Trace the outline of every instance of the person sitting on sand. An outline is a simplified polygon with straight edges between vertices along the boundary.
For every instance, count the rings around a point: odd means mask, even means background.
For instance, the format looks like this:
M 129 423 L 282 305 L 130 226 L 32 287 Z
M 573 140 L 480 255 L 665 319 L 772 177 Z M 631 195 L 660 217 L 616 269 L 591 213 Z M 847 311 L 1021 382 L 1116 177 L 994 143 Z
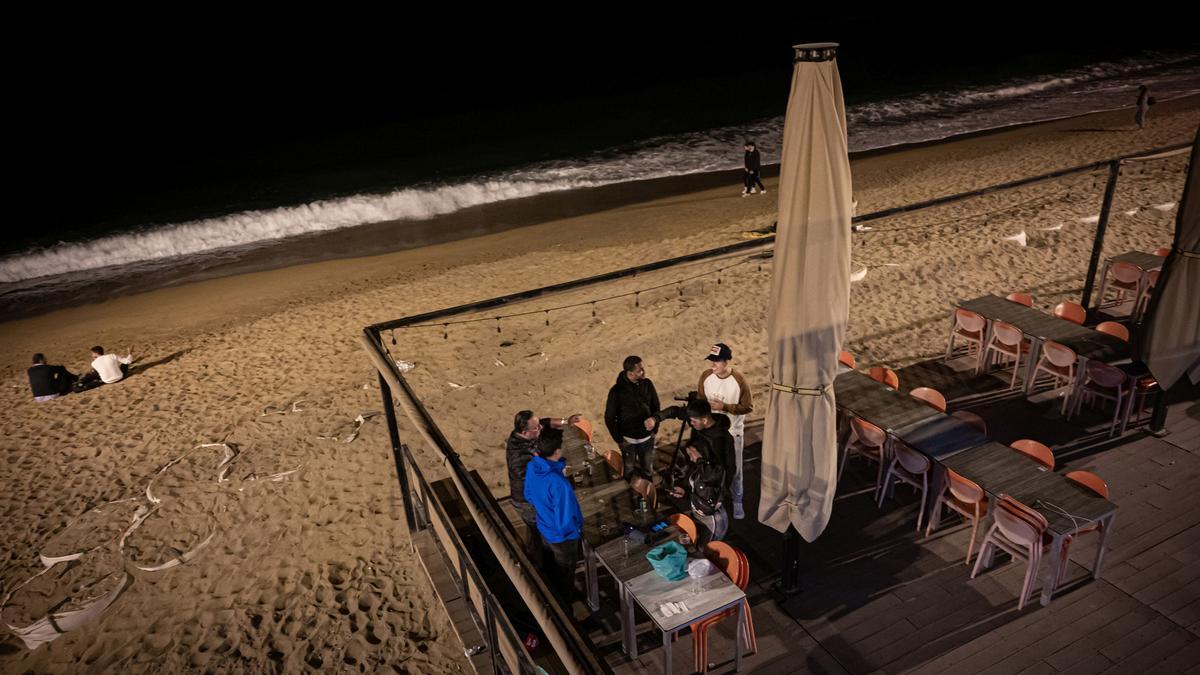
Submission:
M 526 552 L 535 564 L 540 562 L 543 548 L 543 543 L 537 528 L 535 509 L 525 498 L 525 480 L 528 464 L 539 448 L 540 443 L 551 443 L 556 440 L 561 441 L 561 429 L 570 424 L 575 424 L 581 418 L 580 414 L 559 418 L 537 418 L 531 410 L 522 410 L 515 414 L 513 429 L 506 442 L 506 460 L 509 477 L 512 504 L 526 526 L 527 531 Z
M 28 369 L 28 376 L 32 393 L 36 402 L 52 400 L 68 393 L 78 378 L 61 365 L 48 365 L 43 353 L 35 353 L 32 358 L 33 365 Z
M 106 354 L 103 346 L 94 346 L 91 350 L 93 357 L 91 364 L 92 372 L 85 374 L 79 383 L 84 386 L 97 386 L 101 383 L 106 384 L 113 384 L 119 382 L 128 375 L 129 367 L 133 360 L 132 354 L 120 357 L 114 354 Z

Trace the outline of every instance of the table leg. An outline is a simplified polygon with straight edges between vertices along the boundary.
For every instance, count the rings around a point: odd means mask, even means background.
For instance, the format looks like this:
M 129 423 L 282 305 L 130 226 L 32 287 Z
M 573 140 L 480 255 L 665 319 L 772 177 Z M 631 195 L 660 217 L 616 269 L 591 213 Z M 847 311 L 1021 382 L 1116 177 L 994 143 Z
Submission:
M 1049 565 L 1043 579 L 1043 586 L 1040 603 L 1043 607 L 1049 605 L 1057 586 L 1059 571 L 1060 567 L 1063 563 L 1062 546 L 1064 537 L 1059 533 L 1052 533 L 1052 539 L 1050 545 Z
M 585 558 L 585 575 L 587 587 L 587 602 L 590 609 L 594 612 L 599 610 L 598 583 L 598 572 L 596 559 L 594 551 L 584 537 L 583 544 L 583 550 Z
M 1092 577 L 1096 579 L 1100 578 L 1101 571 L 1107 540 L 1115 523 L 1116 511 L 1101 519 L 1103 525 L 1097 546 L 1097 551 L 1092 573 Z
M 632 659 L 638 656 L 636 636 L 636 629 L 633 603 L 624 584 L 620 584 L 618 588 L 622 621 L 624 649 L 628 657 Z
M 672 672 L 672 639 L 673 632 L 663 631 L 664 664 L 665 664 L 664 673 L 668 675 Z
M 1031 345 L 1028 357 L 1024 391 L 1025 396 L 1028 397 L 1032 395 L 1035 389 L 1036 369 L 1037 364 L 1040 358 L 1041 345 L 1042 343 L 1041 339 L 1030 336 Z
M 745 623 L 745 602 L 739 602 L 737 606 L 738 610 L 738 630 L 735 630 L 735 672 L 740 672 L 742 657 L 742 628 Z

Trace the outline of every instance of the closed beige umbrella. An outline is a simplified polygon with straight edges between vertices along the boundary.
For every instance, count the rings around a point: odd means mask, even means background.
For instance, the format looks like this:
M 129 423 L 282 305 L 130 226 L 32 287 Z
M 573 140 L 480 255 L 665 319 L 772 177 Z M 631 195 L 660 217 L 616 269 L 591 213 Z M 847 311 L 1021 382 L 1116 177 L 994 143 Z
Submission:
M 1170 389 L 1186 373 L 1193 383 L 1200 383 L 1200 169 L 1196 166 L 1200 158 L 1200 136 L 1193 141 L 1188 175 L 1178 209 L 1173 249 L 1164 262 L 1157 287 L 1148 309 L 1139 343 L 1141 356 L 1163 391 Z
M 836 487 L 836 413 L 832 383 L 838 371 L 838 356 L 848 319 L 852 198 L 845 112 L 836 59 L 836 43 L 797 45 L 792 85 L 786 114 L 779 191 L 779 209 L 768 323 L 768 350 L 771 384 L 764 432 L 759 520 L 784 533 L 790 525 L 809 543 L 821 535 L 829 519 Z

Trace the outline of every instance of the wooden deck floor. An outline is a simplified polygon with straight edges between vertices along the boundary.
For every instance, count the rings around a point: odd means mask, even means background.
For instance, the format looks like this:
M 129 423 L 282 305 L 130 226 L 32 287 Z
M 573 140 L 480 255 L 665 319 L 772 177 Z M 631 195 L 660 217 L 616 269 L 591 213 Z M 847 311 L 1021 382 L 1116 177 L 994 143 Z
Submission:
M 780 535 L 750 519 L 734 522 L 727 540 L 748 553 L 752 571 L 750 597 L 760 653 L 744 658 L 742 672 L 779 673 L 955 672 L 960 673 L 1140 673 L 1200 672 L 1200 451 L 1200 402 L 1185 400 L 1171 405 L 1166 438 L 1155 438 L 1136 428 L 1114 441 L 1101 431 L 1103 417 L 1089 413 L 1067 424 L 1058 415 L 1053 401 L 999 395 L 990 385 L 975 383 L 957 392 L 971 409 L 987 418 L 991 438 L 1007 443 L 1023 436 L 1050 440 L 1058 456 L 1058 472 L 1084 468 L 1104 476 L 1120 509 L 1101 580 L 1091 581 L 1081 564 L 1090 565 L 1095 549 L 1094 534 L 1075 541 L 1068 585 L 1047 608 L 1034 601 L 1018 612 L 1016 600 L 1025 568 L 1004 561 L 972 581 L 964 561 L 969 529 L 949 519 L 929 539 L 915 532 L 917 498 L 900 487 L 896 497 L 877 509 L 869 494 L 852 494 L 874 481 L 874 468 L 850 467 L 825 535 L 803 549 L 802 593 L 786 600 L 771 590 L 779 571 Z M 662 672 L 661 641 L 644 616 L 640 638 L 644 653 L 632 662 L 620 653 L 614 598 L 604 598 L 613 607 L 592 616 L 577 602 L 575 613 L 618 673 Z M 713 632 L 709 649 L 715 672 L 733 671 L 733 626 L 728 621 Z M 753 515 L 757 508 L 758 444 L 747 447 L 746 511 Z M 692 640 L 687 634 L 674 644 L 674 672 L 691 673 Z M 900 374 L 907 387 L 938 383 L 939 372 L 918 366 Z

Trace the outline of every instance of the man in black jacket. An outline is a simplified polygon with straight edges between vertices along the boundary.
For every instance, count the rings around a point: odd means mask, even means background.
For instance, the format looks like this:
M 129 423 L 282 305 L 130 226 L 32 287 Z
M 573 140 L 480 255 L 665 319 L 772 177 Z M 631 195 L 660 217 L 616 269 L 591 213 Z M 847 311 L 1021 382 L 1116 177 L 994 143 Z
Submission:
M 743 197 L 760 191 L 763 195 L 767 192 L 760 179 L 761 158 L 754 141 L 747 140 L 744 147 L 745 152 L 744 159 L 744 184 Z
M 528 465 L 534 454 L 561 443 L 562 428 L 579 421 L 581 415 L 577 414 L 560 418 L 537 418 L 531 410 L 523 410 L 515 414 L 513 430 L 506 441 L 506 460 L 509 477 L 511 501 L 527 528 L 526 552 L 536 566 L 542 563 L 543 542 L 536 524 L 536 513 L 534 507 L 526 500 L 524 483 Z
M 654 415 L 660 411 L 660 404 L 653 382 L 646 377 L 645 368 L 641 358 L 637 356 L 628 356 L 623 363 L 623 369 L 608 394 L 605 415 L 605 422 L 609 432 L 622 451 L 625 477 L 630 479 L 635 473 L 652 482 L 655 452 L 655 430 L 658 423 Z
M 683 470 L 684 481 L 677 481 L 670 493 L 675 498 L 688 497 L 693 517 L 703 529 L 699 536 L 701 545 L 710 541 L 723 539 L 728 527 L 728 504 L 733 478 L 736 473 L 736 462 L 729 418 L 724 415 L 714 415 L 707 399 L 692 399 L 684 406 L 673 406 L 665 409 L 657 415 L 657 419 L 686 419 L 693 430 L 688 442 Z
M 28 370 L 28 376 L 32 393 L 36 401 L 45 401 L 54 399 L 69 392 L 79 377 L 67 371 L 63 365 L 48 365 L 43 353 L 36 353 L 32 359 L 33 364 Z

